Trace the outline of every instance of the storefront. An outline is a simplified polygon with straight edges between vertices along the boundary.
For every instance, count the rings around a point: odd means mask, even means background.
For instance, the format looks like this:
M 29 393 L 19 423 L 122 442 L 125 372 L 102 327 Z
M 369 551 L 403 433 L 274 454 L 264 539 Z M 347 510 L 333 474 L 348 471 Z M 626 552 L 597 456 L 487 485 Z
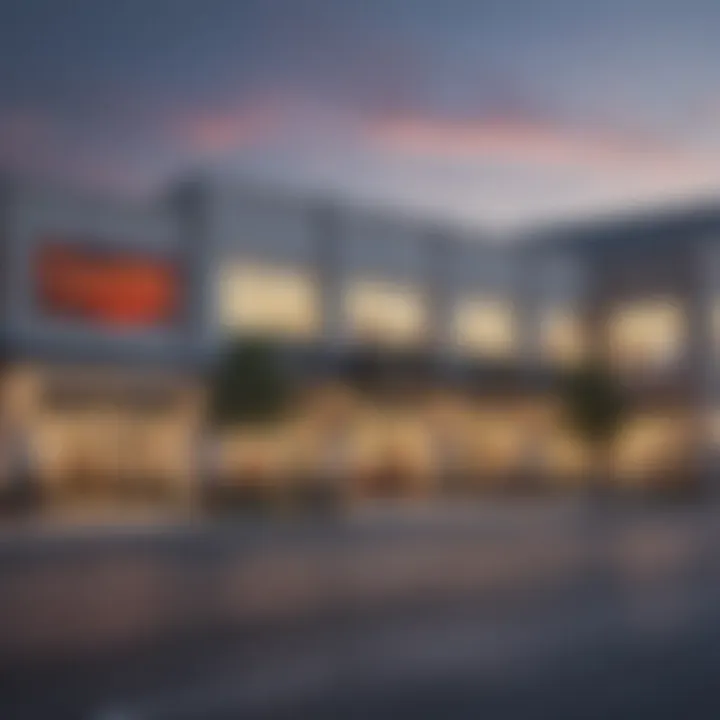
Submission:
M 44 187 L 19 185 L 5 199 L 2 292 L 3 365 L 0 374 L 0 466 L 4 483 L 33 483 L 41 500 L 50 504 L 86 501 L 134 501 L 190 505 L 196 492 L 198 451 L 202 430 L 204 395 L 202 366 L 191 304 L 195 301 L 190 250 L 182 245 L 173 215 L 161 206 L 85 197 Z
M 135 501 L 180 504 L 191 503 L 195 492 L 194 474 L 202 426 L 203 389 L 200 380 L 185 375 L 142 369 L 132 371 L 121 367 L 105 367 L 30 364 L 8 368 L 3 379 L 5 422 L 6 474 L 23 475 L 36 484 L 43 499 L 53 503 L 85 501 Z

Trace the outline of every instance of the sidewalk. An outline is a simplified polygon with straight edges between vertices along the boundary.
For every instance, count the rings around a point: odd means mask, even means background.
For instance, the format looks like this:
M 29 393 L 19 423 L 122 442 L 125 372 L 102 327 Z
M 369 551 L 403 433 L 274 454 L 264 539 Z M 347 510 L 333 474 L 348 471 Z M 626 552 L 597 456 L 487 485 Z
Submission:
M 170 531 L 195 527 L 201 522 L 198 518 L 174 509 L 151 507 L 110 507 L 106 505 L 85 505 L 70 507 L 56 507 L 20 516 L 0 518 L 0 545 L 38 541 L 94 539 L 117 537 L 132 537 L 151 536 Z

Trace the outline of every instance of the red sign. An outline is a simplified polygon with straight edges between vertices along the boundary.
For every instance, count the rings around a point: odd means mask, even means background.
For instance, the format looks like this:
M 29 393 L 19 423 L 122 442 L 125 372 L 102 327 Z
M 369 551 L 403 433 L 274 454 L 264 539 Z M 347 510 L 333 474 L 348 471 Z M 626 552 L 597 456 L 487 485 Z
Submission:
M 85 320 L 101 325 L 128 327 L 148 327 L 172 323 L 178 314 L 179 284 L 175 265 L 166 259 L 149 256 L 136 252 L 97 250 L 67 243 L 51 243 L 40 249 L 37 270 L 40 302 L 44 311 L 55 316 Z

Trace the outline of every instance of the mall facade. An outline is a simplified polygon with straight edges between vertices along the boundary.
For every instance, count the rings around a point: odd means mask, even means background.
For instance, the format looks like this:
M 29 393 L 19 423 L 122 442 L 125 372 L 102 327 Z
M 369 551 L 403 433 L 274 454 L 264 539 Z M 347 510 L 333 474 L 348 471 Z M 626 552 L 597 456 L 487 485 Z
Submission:
M 342 366 L 366 348 L 430 359 L 436 381 L 427 397 L 382 408 L 356 397 L 347 401 L 354 428 L 346 475 L 367 495 L 392 438 L 395 462 L 405 468 L 401 493 L 431 495 L 459 487 L 464 491 L 521 482 L 576 487 L 588 476 L 588 460 L 581 444 L 561 421 L 550 379 L 588 356 L 605 356 L 627 391 L 632 408 L 613 454 L 614 476 L 619 486 L 713 476 L 716 438 L 720 437 L 720 377 L 716 369 L 720 328 L 720 209 L 564 226 L 504 241 L 383 212 L 200 178 L 181 181 L 147 202 L 112 199 L 10 178 L 0 185 L 0 226 L 2 341 L 2 459 L 6 476 L 25 466 L 36 476 L 45 497 L 62 501 L 102 487 L 109 493 L 151 495 L 192 506 L 204 475 L 202 446 L 210 433 L 205 411 L 209 372 L 228 338 L 263 336 L 276 340 L 297 367 L 314 368 L 305 378 L 318 392 L 284 431 L 283 453 L 277 441 L 227 441 L 215 462 L 240 483 L 249 465 L 268 478 L 314 475 L 312 415 L 330 385 L 337 393 Z

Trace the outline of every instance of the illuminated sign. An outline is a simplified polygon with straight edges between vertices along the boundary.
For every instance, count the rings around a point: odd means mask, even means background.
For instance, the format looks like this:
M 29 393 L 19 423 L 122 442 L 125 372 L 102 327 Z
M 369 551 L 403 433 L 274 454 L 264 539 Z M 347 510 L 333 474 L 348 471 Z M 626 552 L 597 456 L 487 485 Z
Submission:
M 41 247 L 37 257 L 36 276 L 39 305 L 43 313 L 53 317 L 77 320 L 110 327 L 143 328 L 172 324 L 176 321 L 179 308 L 179 280 L 176 266 L 173 261 L 137 251 L 97 249 L 83 245 L 64 242 L 51 242 Z

